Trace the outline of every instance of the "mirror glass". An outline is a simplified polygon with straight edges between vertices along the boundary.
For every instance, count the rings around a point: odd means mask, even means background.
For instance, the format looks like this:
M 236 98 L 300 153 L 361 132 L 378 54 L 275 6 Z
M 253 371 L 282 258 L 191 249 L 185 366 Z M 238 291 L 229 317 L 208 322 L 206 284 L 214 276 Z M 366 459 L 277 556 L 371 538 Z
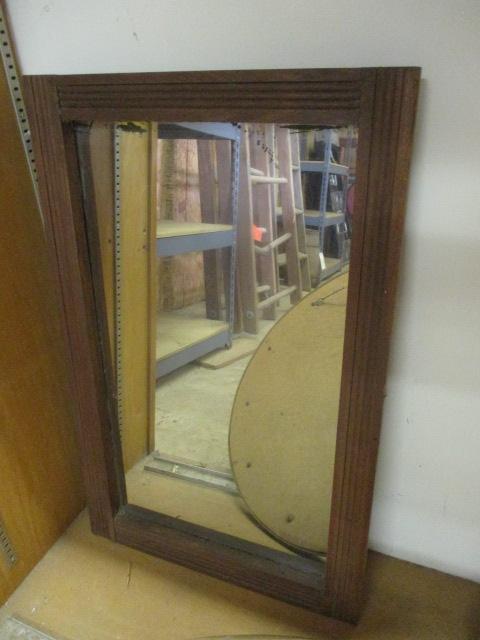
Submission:
M 327 545 L 343 353 L 350 247 L 354 227 L 355 172 L 358 131 L 354 126 L 340 127 L 330 124 L 200 122 L 195 123 L 97 122 L 76 126 L 76 139 L 92 248 L 99 267 L 98 287 L 105 312 L 113 388 L 120 429 L 129 502 L 290 554 L 297 553 L 321 562 Z

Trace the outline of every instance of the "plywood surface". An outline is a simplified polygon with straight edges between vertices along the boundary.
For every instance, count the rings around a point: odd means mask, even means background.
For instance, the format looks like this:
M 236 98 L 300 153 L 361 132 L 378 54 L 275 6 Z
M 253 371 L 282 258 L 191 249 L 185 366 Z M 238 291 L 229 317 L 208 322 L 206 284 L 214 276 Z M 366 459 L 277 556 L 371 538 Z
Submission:
M 90 533 L 86 513 L 82 515 L 33 571 L 0 612 L 0 621 L 9 615 L 16 615 L 57 637 L 74 640 L 183 640 L 216 636 L 253 634 L 309 637 L 322 640 L 476 640 L 480 633 L 479 607 L 480 585 L 377 554 L 370 554 L 367 603 L 359 625 L 355 628 L 200 574 L 96 537 Z
M 275 325 L 260 346 L 247 367 L 236 396 L 232 412 L 230 430 L 230 454 L 232 469 L 240 491 L 249 509 L 262 525 L 281 539 L 295 546 L 318 552 L 326 551 L 328 532 L 343 349 L 347 285 L 347 275 L 334 279 L 306 296 Z
M 180 313 L 170 312 L 163 312 L 158 314 L 157 319 L 157 331 L 156 354 L 157 360 L 164 358 L 181 351 L 190 346 L 196 344 L 229 328 L 227 324 L 221 321 L 198 317 L 189 317 Z
M 60 322 L 60 302 L 55 294 L 57 285 L 48 256 L 44 232 L 2 66 L 0 73 L 0 199 L 2 216 L 0 240 L 0 369 L 2 373 L 0 387 L 0 517 L 17 555 L 17 563 L 9 568 L 0 550 L 0 603 L 4 601 L 83 507 L 83 492 L 80 479 L 78 455 L 74 437 L 74 415 L 68 382 L 67 358 Z

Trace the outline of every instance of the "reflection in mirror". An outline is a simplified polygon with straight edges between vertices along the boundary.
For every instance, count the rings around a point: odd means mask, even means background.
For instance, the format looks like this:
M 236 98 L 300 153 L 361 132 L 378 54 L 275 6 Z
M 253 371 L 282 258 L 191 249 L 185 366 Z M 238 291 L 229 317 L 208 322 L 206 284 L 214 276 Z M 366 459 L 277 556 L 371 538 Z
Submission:
M 321 558 L 326 552 L 343 352 L 350 244 L 352 235 L 357 131 L 353 126 L 207 122 L 197 123 L 159 123 L 127 122 L 76 127 L 85 198 L 94 203 L 111 358 L 129 502 L 281 551 Z

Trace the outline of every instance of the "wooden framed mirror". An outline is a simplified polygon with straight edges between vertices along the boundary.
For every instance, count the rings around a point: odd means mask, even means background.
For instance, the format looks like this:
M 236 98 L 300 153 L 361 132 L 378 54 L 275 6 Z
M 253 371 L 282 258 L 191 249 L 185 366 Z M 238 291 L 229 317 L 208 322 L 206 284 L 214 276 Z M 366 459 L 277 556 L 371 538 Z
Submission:
M 369 68 L 165 73 L 25 77 L 25 90 L 39 172 L 42 204 L 63 302 L 65 332 L 71 360 L 72 389 L 77 405 L 78 440 L 93 531 L 118 542 L 288 602 L 352 622 L 358 619 L 362 605 L 370 514 L 395 295 L 419 75 L 418 68 Z M 115 248 L 101 224 L 114 225 L 117 190 L 134 199 L 133 227 L 125 233 L 134 254 L 143 253 L 142 272 L 131 272 L 130 304 L 147 305 L 130 326 L 132 354 L 138 356 L 135 339 L 145 334 L 146 356 L 157 321 L 147 301 L 154 297 L 147 275 L 157 270 L 157 259 L 198 250 L 199 223 L 216 226 L 202 241 L 203 263 L 195 263 L 192 271 L 203 269 L 207 320 L 212 325 L 219 308 L 224 315 L 223 329 L 213 332 L 227 345 L 238 321 L 252 333 L 257 319 L 286 297 L 295 305 L 268 333 L 251 360 L 237 392 L 230 428 L 230 454 L 235 482 L 250 509 L 256 533 L 238 535 L 226 527 L 230 507 L 226 500 L 212 510 L 219 526 L 178 511 L 178 503 L 168 508 L 144 506 L 138 496 L 128 501 L 125 469 L 155 448 L 145 429 L 132 445 L 127 431 L 120 433 L 119 414 L 126 409 L 117 373 L 122 354 L 115 339 L 119 321 L 128 323 L 128 316 L 111 317 L 119 274 L 115 269 Z M 318 313 L 328 314 L 336 323 L 337 374 L 329 369 L 318 389 L 336 380 L 335 411 L 330 480 L 321 480 L 324 470 L 313 449 L 304 483 L 288 480 L 279 494 L 276 472 L 294 462 L 292 474 L 311 449 L 304 446 L 293 456 L 272 456 L 291 430 L 300 433 L 308 419 L 288 412 L 295 404 L 283 386 L 275 407 L 275 428 L 263 401 L 272 385 L 301 385 L 300 405 L 315 409 L 315 385 L 306 396 L 300 372 L 282 364 L 282 345 L 294 343 L 314 359 L 325 339 L 306 344 L 301 338 L 309 333 L 295 319 L 297 315 L 319 329 Z M 169 232 L 175 224 L 144 213 L 158 197 L 158 139 L 196 139 L 199 195 L 220 217 L 193 222 L 194 231 Z M 317 235 L 325 225 L 336 229 L 332 242 L 341 253 L 339 268 L 329 272 L 323 245 L 316 252 L 320 266 L 317 287 L 307 283 L 297 217 Z M 315 216 L 296 206 L 293 172 L 303 168 L 305 174 L 320 173 L 327 190 Z M 246 214 L 264 195 L 272 212 L 279 204 L 282 233 L 259 243 L 250 236 L 260 228 Z M 154 356 L 140 368 L 146 380 L 154 380 L 206 354 L 190 350 Z M 348 164 L 333 137 L 357 140 L 352 232 L 346 221 Z M 246 277 L 248 268 L 268 271 L 267 259 L 283 245 L 283 277 L 260 283 Z M 145 384 L 136 405 L 129 408 L 144 425 L 155 411 L 155 392 Z M 127 148 L 140 148 L 140 156 L 129 155 L 138 175 L 151 177 L 146 181 L 122 182 Z M 298 150 L 314 130 L 321 156 L 303 155 Z M 215 311 L 212 274 L 224 273 Z M 334 170 L 346 177 L 334 193 L 328 191 Z M 235 285 L 245 297 L 241 313 L 234 314 Z M 130 392 L 135 376 L 133 355 L 125 370 Z M 100 162 L 94 145 L 102 145 L 108 161 Z M 110 200 L 107 217 L 101 215 L 99 201 Z M 304 521 L 294 508 L 300 502 L 307 504 Z M 178 483 L 168 494 L 177 500 L 183 491 Z M 305 195 L 309 175 L 296 188 Z M 262 456 L 270 456 L 270 475 Z M 322 527 L 326 531 L 323 542 L 316 533 Z M 327 504 L 327 525 L 320 520 Z M 265 531 L 277 536 L 271 545 Z M 320 222 L 332 213 L 332 224 Z M 316 425 L 314 411 L 308 423 Z M 222 209 L 233 217 L 221 218 Z M 248 376 L 256 381 L 248 388 Z

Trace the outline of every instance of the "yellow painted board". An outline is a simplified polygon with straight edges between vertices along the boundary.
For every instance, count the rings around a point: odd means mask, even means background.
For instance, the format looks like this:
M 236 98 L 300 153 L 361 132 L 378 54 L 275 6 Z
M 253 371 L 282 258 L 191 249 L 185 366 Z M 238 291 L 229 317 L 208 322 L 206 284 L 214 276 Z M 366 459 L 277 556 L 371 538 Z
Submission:
M 122 400 L 122 448 L 125 467 L 129 468 L 148 452 L 154 411 L 152 388 L 154 381 L 152 374 L 152 347 L 154 324 L 151 320 L 155 296 L 155 282 L 152 271 L 154 264 L 151 259 L 154 246 L 152 219 L 152 200 L 154 193 L 151 182 L 155 165 L 152 159 L 152 138 L 149 124 L 135 131 L 119 129 L 120 173 L 120 212 L 121 292 L 120 304 L 121 326 L 121 381 L 120 389 Z

